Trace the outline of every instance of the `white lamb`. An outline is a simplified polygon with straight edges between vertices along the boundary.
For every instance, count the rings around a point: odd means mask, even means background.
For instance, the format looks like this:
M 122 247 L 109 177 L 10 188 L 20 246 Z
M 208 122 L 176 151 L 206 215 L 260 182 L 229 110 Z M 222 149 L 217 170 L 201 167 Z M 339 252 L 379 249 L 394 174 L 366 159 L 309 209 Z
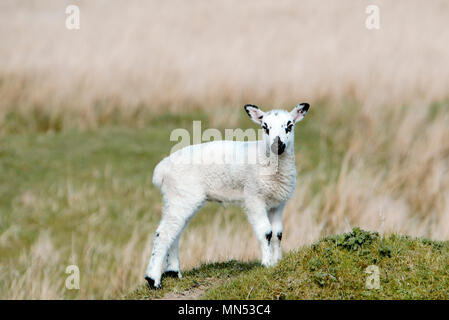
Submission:
M 281 243 L 283 229 L 282 214 L 285 205 L 295 189 L 296 181 L 296 173 L 294 147 L 294 124 L 302 120 L 309 109 L 309 104 L 301 103 L 290 112 L 283 110 L 275 110 L 264 112 L 254 105 L 245 105 L 245 110 L 253 121 L 261 126 L 264 131 L 263 140 L 250 142 L 216 141 L 185 147 L 162 160 L 155 168 L 152 183 L 161 190 L 163 198 L 163 210 L 162 219 L 154 237 L 153 250 L 145 276 L 150 288 L 160 288 L 163 262 L 166 257 L 165 275 L 181 277 L 178 250 L 178 245 L 181 234 L 194 214 L 206 201 L 231 202 L 240 204 L 245 210 L 248 218 L 260 243 L 262 254 L 262 266 L 272 266 L 282 258 Z

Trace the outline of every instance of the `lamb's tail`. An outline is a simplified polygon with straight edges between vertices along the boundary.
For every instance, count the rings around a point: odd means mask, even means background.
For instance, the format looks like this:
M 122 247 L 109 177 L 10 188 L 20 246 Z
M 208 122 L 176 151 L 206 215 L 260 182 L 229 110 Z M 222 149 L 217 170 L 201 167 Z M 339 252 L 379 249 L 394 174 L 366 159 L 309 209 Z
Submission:
M 166 158 L 164 159 L 156 165 L 156 166 L 153 173 L 153 177 L 152 181 L 154 186 L 158 187 L 160 189 L 162 185 L 164 178 L 168 169 L 168 158 Z

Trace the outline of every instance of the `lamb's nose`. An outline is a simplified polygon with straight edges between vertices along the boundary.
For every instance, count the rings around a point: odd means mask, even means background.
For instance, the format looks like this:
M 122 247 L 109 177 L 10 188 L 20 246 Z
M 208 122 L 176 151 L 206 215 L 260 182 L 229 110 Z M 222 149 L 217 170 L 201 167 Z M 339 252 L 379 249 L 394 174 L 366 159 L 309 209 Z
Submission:
M 285 145 L 280 139 L 278 135 L 274 140 L 273 144 L 271 146 L 271 151 L 276 154 L 279 155 L 283 153 L 285 149 Z

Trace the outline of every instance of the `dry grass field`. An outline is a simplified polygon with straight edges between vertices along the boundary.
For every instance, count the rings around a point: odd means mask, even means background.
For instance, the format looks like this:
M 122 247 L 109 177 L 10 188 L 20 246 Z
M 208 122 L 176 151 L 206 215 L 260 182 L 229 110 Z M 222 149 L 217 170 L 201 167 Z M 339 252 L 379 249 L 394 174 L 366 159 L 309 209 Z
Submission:
M 170 131 L 180 127 L 191 130 L 193 119 L 201 119 L 205 127 L 220 128 L 253 127 L 241 108 L 247 102 L 264 107 L 290 108 L 306 100 L 312 109 L 296 131 L 298 186 L 284 213 L 286 252 L 330 234 L 349 230 L 354 226 L 386 233 L 394 232 L 440 240 L 449 240 L 449 4 L 446 0 L 357 1 L 353 0 L 331 1 L 205 1 L 71 1 L 81 8 L 81 30 L 67 30 L 65 8 L 70 3 L 58 1 L 2 0 L 0 10 L 0 299 L 119 298 L 141 283 L 160 214 L 160 194 L 151 184 L 153 166 L 170 152 Z M 180 251 L 182 268 L 187 269 L 208 261 L 253 260 L 259 257 L 258 245 L 241 210 L 208 205 L 195 218 L 182 239 Z M 80 290 L 67 290 L 64 286 L 66 265 L 78 264 L 81 274 Z M 380 30 L 367 30 L 365 8 L 372 3 L 380 7 Z

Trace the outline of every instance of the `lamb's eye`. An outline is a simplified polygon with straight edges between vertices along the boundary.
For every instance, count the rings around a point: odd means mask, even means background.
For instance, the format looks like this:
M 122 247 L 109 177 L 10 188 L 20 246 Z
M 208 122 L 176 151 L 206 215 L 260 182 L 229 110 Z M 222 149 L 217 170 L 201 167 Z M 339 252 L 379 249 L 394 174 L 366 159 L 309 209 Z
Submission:
M 286 130 L 286 133 L 292 132 L 291 131 L 293 127 L 293 124 L 289 121 L 287 124 L 287 126 L 285 130 Z
M 266 134 L 269 135 L 269 131 L 268 127 L 266 123 L 264 123 L 262 127 Z

